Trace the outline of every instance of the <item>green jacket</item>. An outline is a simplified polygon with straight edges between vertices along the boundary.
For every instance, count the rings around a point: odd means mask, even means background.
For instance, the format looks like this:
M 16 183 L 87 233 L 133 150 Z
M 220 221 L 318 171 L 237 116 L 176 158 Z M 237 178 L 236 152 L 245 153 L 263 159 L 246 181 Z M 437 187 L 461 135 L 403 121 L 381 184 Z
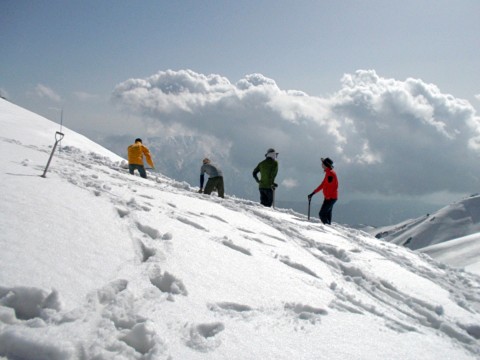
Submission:
M 259 163 L 253 171 L 253 176 L 259 184 L 259 189 L 271 189 L 278 171 L 278 162 L 271 158 L 267 158 Z M 260 171 L 261 179 L 259 180 L 257 175 Z

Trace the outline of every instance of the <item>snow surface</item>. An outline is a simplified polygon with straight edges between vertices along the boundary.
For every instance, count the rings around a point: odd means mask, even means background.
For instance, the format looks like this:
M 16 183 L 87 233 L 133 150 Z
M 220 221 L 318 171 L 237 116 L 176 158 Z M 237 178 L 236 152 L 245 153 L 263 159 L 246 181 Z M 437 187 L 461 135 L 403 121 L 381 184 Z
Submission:
M 189 184 L 175 181 L 152 172 L 147 179 L 129 175 L 124 160 L 80 135 L 66 129 L 60 150 L 56 152 L 46 178 L 40 178 L 52 149 L 58 125 L 0 99 L 0 159 L 3 166 L 0 175 L 0 356 L 9 359 L 387 359 L 477 359 L 480 355 L 480 278 L 476 275 L 444 265 L 423 254 L 379 240 L 364 232 L 335 224 L 328 227 L 290 210 L 264 208 L 257 203 L 229 196 L 225 199 L 199 194 Z

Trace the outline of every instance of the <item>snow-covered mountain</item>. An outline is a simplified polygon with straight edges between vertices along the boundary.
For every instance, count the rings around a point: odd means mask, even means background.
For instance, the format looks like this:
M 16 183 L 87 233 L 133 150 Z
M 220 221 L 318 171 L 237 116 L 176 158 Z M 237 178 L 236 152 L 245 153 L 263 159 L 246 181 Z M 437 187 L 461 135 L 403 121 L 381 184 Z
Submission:
M 480 241 L 476 241 L 480 238 L 480 195 L 476 194 L 449 205 L 435 212 L 416 219 L 407 220 L 397 225 L 368 229 L 368 232 L 380 239 L 426 253 L 435 258 L 452 266 L 461 267 L 480 274 Z
M 423 253 L 427 254 L 439 261 L 448 264 L 453 267 L 462 268 L 473 273 L 480 274 L 480 233 L 474 233 L 476 234 L 469 235 L 434 245 L 428 246 L 418 250 Z
M 0 99 L 0 189 L 0 357 L 7 359 L 366 359 L 477 359 L 480 355 L 480 279 L 476 275 L 444 265 L 423 254 L 376 239 L 364 232 L 335 225 L 328 227 L 293 211 L 265 208 L 256 203 L 227 195 L 226 199 L 199 194 L 188 183 L 175 181 L 157 173 L 149 173 L 149 179 L 129 175 L 123 168 L 123 159 L 76 133 L 62 128 L 65 136 L 45 178 L 41 177 L 53 145 L 58 125 Z

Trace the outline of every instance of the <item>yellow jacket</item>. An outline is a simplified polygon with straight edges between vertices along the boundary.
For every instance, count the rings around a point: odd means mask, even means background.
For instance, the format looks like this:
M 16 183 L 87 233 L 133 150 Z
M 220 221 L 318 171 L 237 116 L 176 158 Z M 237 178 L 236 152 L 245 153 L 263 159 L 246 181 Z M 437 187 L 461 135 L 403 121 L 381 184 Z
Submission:
M 140 142 L 136 142 L 136 143 L 129 146 L 128 149 L 128 160 L 129 164 L 141 165 L 145 165 L 143 163 L 143 156 L 145 156 L 147 162 L 153 169 L 154 167 L 154 163 L 153 163 L 149 149 Z

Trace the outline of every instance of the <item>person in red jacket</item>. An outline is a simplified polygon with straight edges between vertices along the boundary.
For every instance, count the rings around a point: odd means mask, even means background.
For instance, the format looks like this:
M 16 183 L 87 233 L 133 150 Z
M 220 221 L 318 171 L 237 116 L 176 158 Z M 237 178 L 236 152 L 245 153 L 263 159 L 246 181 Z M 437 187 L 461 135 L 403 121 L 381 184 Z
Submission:
M 308 195 L 308 200 L 310 201 L 314 194 L 315 194 L 321 190 L 323 190 L 324 197 L 324 201 L 320 210 L 319 215 L 320 219 L 323 224 L 331 224 L 333 207 L 338 197 L 338 181 L 336 173 L 333 169 L 333 161 L 329 157 L 325 158 L 321 158 L 322 163 L 322 167 L 325 173 L 325 176 L 322 182 L 312 193 Z

